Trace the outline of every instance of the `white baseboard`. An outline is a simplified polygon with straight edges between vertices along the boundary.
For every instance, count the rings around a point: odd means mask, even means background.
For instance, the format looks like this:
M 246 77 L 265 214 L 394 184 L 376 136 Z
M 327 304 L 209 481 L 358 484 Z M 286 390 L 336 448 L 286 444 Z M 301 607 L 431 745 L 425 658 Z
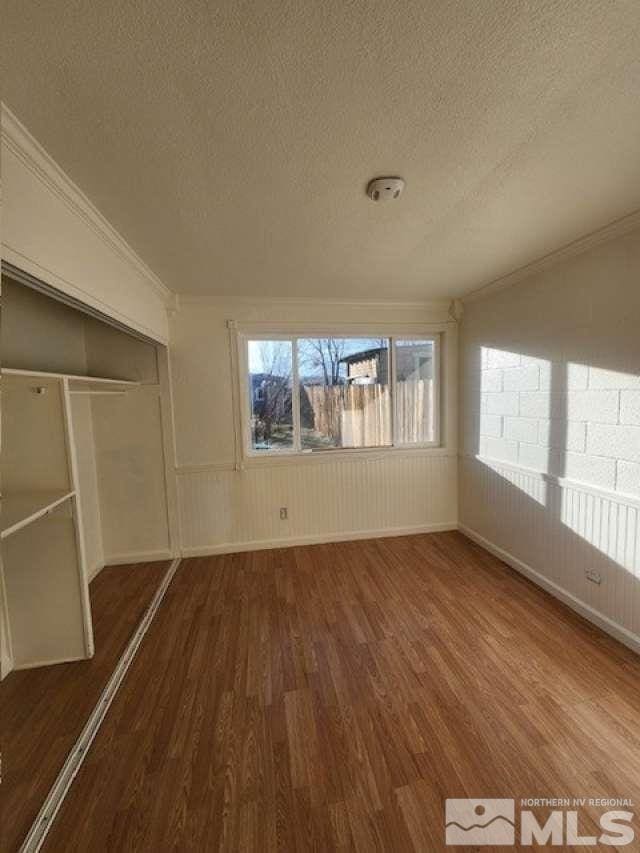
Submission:
M 105 557 L 105 566 L 112 566 L 119 565 L 167 560 L 173 559 L 174 555 L 167 549 L 151 551 L 144 552 L 142 551 L 135 551 L 117 554 Z
M 555 597 L 592 623 L 636 653 L 640 655 L 640 636 L 630 631 L 599 612 L 554 582 L 550 580 L 508 552 L 493 543 L 474 530 L 460 523 L 457 528 L 466 536 Z
M 408 527 L 341 532 L 324 534 L 313 534 L 300 537 L 285 538 L 270 540 L 253 540 L 244 542 L 226 543 L 218 545 L 188 547 L 182 548 L 182 557 L 193 557 L 245 552 L 249 551 L 327 543 L 402 536 L 454 530 L 458 528 L 457 522 L 452 521 Z

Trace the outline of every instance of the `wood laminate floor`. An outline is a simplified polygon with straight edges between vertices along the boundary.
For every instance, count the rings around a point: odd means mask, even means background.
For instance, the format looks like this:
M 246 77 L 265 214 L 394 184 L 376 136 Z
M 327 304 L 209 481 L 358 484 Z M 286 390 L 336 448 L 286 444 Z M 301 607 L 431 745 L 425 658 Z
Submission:
M 152 851 L 278 850 L 444 851 L 444 799 L 450 797 L 623 797 L 640 802 L 640 659 L 456 532 L 316 546 L 184 560 L 47 839 L 46 851 Z M 598 807 L 581 810 L 581 831 L 594 831 Z
M 12 672 L 0 685 L 0 743 L 2 747 L 2 782 L 0 786 L 0 852 L 7 853 L 17 850 L 36 816 L 57 775 L 107 682 L 130 637 L 150 602 L 168 566 L 168 561 L 109 567 L 102 570 L 90 584 L 95 646 L 95 655 L 91 660 Z

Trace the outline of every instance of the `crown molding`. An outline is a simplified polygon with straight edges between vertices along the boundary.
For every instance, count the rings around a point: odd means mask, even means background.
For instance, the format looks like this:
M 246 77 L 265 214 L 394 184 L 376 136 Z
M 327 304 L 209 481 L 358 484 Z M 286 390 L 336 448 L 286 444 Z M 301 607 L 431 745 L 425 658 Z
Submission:
M 372 308 L 443 311 L 446 315 L 452 300 L 410 301 L 359 299 L 300 297 L 235 296 L 192 292 L 177 292 L 176 297 L 178 305 L 206 305 L 223 307 L 234 306 L 292 306 L 325 308 L 334 306 L 338 308 L 352 307 L 357 308 Z
M 517 284 L 526 279 L 549 269 L 564 261 L 581 254 L 599 245 L 615 238 L 623 236 L 640 227 L 640 209 L 570 243 L 467 294 L 461 298 L 463 303 L 468 303 L 478 301 Z
M 80 219 L 113 251 L 134 270 L 143 282 L 167 303 L 171 305 L 174 299 L 174 294 L 145 263 L 99 211 L 89 199 L 37 141 L 6 105 L 1 103 L 1 140 L 3 145 L 16 156 L 29 171 L 55 195 Z

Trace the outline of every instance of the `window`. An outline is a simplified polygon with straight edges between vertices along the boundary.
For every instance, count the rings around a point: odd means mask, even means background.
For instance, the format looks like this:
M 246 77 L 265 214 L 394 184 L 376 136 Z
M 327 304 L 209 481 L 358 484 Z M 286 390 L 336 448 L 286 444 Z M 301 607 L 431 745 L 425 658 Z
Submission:
M 436 423 L 434 418 L 436 385 L 434 381 L 435 373 L 435 340 L 424 340 L 405 339 L 394 341 L 395 363 L 395 375 L 396 443 L 404 445 L 434 443 L 436 439 Z
M 241 338 L 244 350 L 246 432 L 249 454 L 307 452 L 345 449 L 435 445 L 439 440 L 438 417 L 438 338 L 344 337 L 271 336 L 267 338 Z
M 294 450 L 293 409 L 292 380 L 293 375 L 292 352 L 292 342 L 288 340 L 253 340 L 248 342 L 249 379 L 251 403 L 250 416 L 251 446 L 252 450 L 289 451 Z
M 391 446 L 389 370 L 389 339 L 339 338 L 300 338 L 296 340 L 298 370 L 301 450 L 312 449 Z

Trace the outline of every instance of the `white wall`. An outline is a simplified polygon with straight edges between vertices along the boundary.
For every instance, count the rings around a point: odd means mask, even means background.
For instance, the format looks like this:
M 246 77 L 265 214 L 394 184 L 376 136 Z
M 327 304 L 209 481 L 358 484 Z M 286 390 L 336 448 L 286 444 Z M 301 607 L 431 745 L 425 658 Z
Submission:
M 155 386 L 144 386 L 132 393 L 112 398 L 95 396 L 92 400 L 93 432 L 95 443 L 95 463 L 97 475 L 104 560 L 106 564 L 137 562 L 165 559 L 172 556 L 171 525 L 168 505 L 169 499 L 165 463 L 165 435 L 162 416 L 163 398 L 162 390 Z
M 31 369 L 42 369 L 44 364 L 50 372 L 82 374 L 87 372 L 87 358 L 84 329 L 86 318 L 83 314 L 3 276 L 2 289 L 2 301 L 3 317 L 1 341 L 2 367 L 6 368 Z
M 176 451 L 182 546 L 185 555 L 287 544 L 455 527 L 457 520 L 457 494 L 456 325 L 448 322 L 447 306 L 386 306 L 276 301 L 219 305 L 182 297 L 179 310 L 171 319 L 171 356 L 176 436 Z M 284 459 L 261 459 L 247 462 L 242 471 L 235 470 L 231 349 L 227 319 L 242 323 L 262 323 L 265 330 L 300 331 L 308 324 L 326 324 L 327 330 L 363 331 L 370 328 L 423 331 L 431 325 L 447 328 L 444 357 L 445 379 L 444 393 L 445 447 L 437 450 L 352 452 L 332 457 L 331 453 Z M 289 508 L 289 519 L 281 522 L 279 515 L 281 505 Z
M 462 526 L 538 573 L 540 582 L 551 582 L 558 594 L 568 594 L 632 635 L 640 635 L 640 282 L 640 229 L 606 242 L 490 296 L 466 302 L 461 331 L 461 414 L 463 459 L 460 472 L 460 515 Z M 599 572 L 603 582 L 597 586 L 586 579 L 587 568 Z
M 156 340 L 166 343 L 168 334 L 166 307 L 172 300 L 169 292 L 101 215 L 81 191 L 59 168 L 15 117 L 2 106 L 2 141 L 1 148 L 3 205 L 2 259 Z

